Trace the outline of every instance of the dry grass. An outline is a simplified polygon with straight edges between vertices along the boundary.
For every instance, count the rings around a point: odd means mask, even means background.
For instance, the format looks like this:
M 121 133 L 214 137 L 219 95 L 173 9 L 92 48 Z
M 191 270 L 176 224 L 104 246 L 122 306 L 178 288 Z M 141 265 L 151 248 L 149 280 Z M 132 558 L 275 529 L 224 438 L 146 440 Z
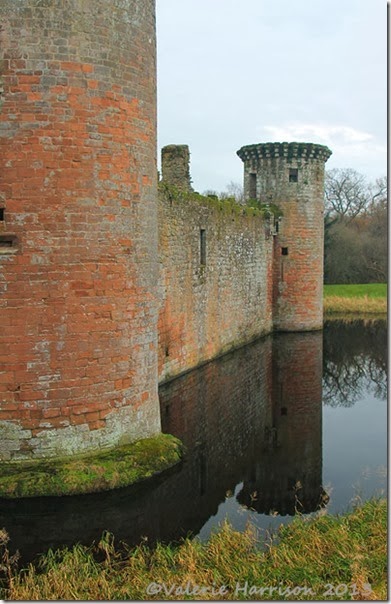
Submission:
M 336 314 L 355 314 L 360 313 L 365 314 L 378 315 L 387 313 L 387 298 L 371 297 L 365 296 L 348 298 L 350 297 L 329 295 L 324 297 L 323 307 L 325 315 Z
M 342 314 L 349 315 L 353 314 L 372 315 L 384 315 L 387 311 L 387 283 L 372 283 L 370 284 L 346 284 L 324 285 L 324 311 L 325 315 Z
M 99 545 L 88 549 L 80 546 L 45 555 L 37 565 L 18 572 L 12 569 L 3 535 L 3 566 L 6 587 L 0 593 L 0 598 L 15 600 L 229 600 L 245 599 L 250 600 L 381 600 L 387 597 L 386 579 L 387 567 L 387 508 L 385 500 L 375 500 L 366 503 L 345 516 L 335 517 L 323 514 L 310 521 L 300 518 L 281 530 L 278 543 L 271 545 L 265 552 L 259 548 L 260 542 L 255 529 L 250 527 L 242 534 L 226 524 L 205 544 L 187 539 L 178 545 L 158 545 L 153 549 L 140 546 L 121 554 L 115 549 L 110 535 L 104 535 Z M 148 586 L 152 582 L 156 587 L 157 594 L 148 593 Z M 204 593 L 195 592 L 195 586 L 206 587 Z M 287 592 L 295 588 L 303 588 L 299 594 Z

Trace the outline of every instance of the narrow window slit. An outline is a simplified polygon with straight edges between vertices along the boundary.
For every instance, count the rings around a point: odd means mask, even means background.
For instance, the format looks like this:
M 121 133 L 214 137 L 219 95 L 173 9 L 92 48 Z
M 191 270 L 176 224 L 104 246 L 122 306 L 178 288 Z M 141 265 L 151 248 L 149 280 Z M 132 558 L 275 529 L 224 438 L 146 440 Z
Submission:
M 256 199 L 257 178 L 257 177 L 255 173 L 250 173 L 249 176 L 249 198 L 252 199 Z
M 17 248 L 17 239 L 16 235 L 0 235 L 0 250 L 6 251 L 7 250 L 13 250 Z
M 282 247 L 281 250 L 281 255 L 287 256 L 288 254 L 288 247 Z
M 296 168 L 293 168 L 289 169 L 289 182 L 298 182 L 298 169 Z
M 206 265 L 206 230 L 204 229 L 200 229 L 200 264 L 202 265 Z

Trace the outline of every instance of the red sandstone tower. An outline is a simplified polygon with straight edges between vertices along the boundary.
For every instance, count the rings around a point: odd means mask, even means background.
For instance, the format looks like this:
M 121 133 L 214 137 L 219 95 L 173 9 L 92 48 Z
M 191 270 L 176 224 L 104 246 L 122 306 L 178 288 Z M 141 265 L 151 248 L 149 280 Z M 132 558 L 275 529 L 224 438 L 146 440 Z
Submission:
M 0 461 L 56 456 L 109 447 L 158 433 L 160 428 L 157 388 L 157 306 L 155 292 L 157 272 L 155 16 L 154 0 L 94 0 L 48 0 L 43 3 L 30 0 L 2 0 L 0 8 L 0 30 L 2 87 L 0 121 L 0 297 L 1 313 L 0 342 Z
M 323 223 L 324 201 L 324 165 L 332 152 L 326 147 L 318 144 L 300 143 L 267 143 L 244 146 L 237 153 L 244 163 L 244 193 L 247 200 L 253 198 L 264 204 L 276 204 L 283 213 L 274 241 L 273 314 L 273 328 L 278 331 L 300 331 L 321 329 L 323 325 Z

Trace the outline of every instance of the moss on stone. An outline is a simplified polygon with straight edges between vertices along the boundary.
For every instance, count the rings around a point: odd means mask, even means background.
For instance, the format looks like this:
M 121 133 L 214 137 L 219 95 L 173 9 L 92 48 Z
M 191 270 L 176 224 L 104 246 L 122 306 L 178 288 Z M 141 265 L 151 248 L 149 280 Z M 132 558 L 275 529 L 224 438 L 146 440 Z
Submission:
M 277 218 L 284 214 L 279 207 L 273 204 L 263 203 L 257 200 L 249 200 L 246 206 L 240 204 L 232 197 L 220 199 L 215 195 L 206 196 L 194 191 L 184 191 L 179 189 L 173 185 L 161 181 L 159 184 L 159 194 L 170 201 L 175 201 L 180 203 L 189 202 L 194 202 L 200 205 L 216 209 L 224 213 L 236 216 L 260 216 L 268 219 L 272 215 Z
M 155 437 L 146 439 L 105 451 L 53 460 L 34 460 L 30 462 L 15 462 L 3 463 L 0 469 L 0 498 L 21 498 L 41 496 L 51 496 L 78 495 L 124 487 L 149 478 L 173 466 L 181 460 L 183 451 L 180 441 L 171 435 L 161 434 Z
M 255 209 L 266 218 L 270 218 L 272 215 L 275 219 L 283 216 L 283 213 L 280 207 L 275 204 L 266 202 L 256 199 L 249 199 L 247 203 L 247 207 L 251 210 Z
M 162 199 L 166 199 L 171 203 L 174 201 L 179 204 L 184 203 L 194 203 L 204 207 L 218 211 L 224 215 L 229 215 L 235 220 L 241 216 L 252 217 L 260 217 L 265 220 L 278 219 L 283 216 L 282 210 L 275 204 L 256 199 L 252 199 L 248 200 L 246 205 L 239 204 L 233 197 L 219 198 L 215 195 L 203 195 L 194 191 L 184 191 L 179 189 L 173 185 L 161 181 L 159 184 L 159 194 Z

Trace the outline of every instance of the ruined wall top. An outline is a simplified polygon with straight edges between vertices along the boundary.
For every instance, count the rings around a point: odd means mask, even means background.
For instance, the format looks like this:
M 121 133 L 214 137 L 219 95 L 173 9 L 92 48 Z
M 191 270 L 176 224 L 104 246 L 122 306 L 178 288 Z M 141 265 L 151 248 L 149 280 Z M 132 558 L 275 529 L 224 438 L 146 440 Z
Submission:
M 162 181 L 167 184 L 172 185 L 183 191 L 192 192 L 190 170 L 190 154 L 188 145 L 176 145 L 172 144 L 162 148 L 161 153 L 161 159 Z
M 290 143 L 286 142 L 270 142 L 266 143 L 261 143 L 243 146 L 237 152 L 237 154 L 243 162 L 251 159 L 270 158 L 275 158 L 280 157 L 288 159 L 298 158 L 309 159 L 322 159 L 325 163 L 332 153 L 330 149 L 323 145 L 311 143 L 293 142 Z

